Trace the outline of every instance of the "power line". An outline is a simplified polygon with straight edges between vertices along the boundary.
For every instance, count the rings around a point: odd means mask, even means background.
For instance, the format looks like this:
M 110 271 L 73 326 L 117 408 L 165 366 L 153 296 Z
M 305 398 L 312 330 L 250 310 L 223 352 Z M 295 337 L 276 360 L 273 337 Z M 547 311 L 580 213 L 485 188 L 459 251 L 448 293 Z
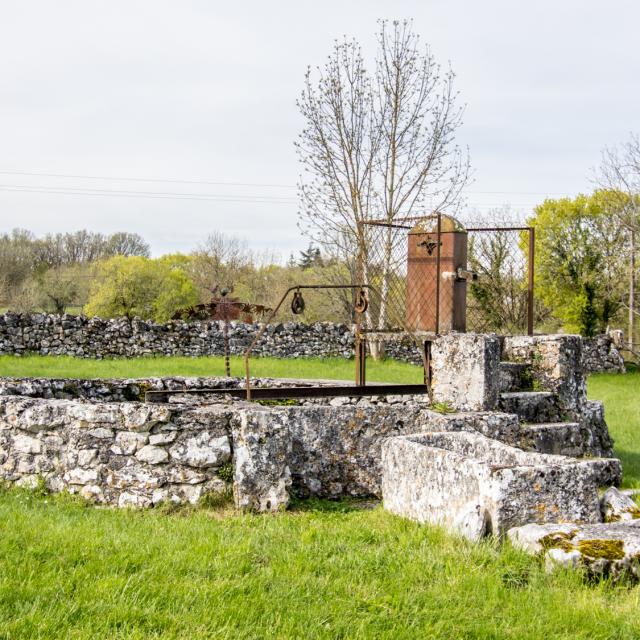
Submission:
M 138 198 L 211 201 L 212 202 L 227 202 L 271 204 L 296 204 L 297 200 L 293 198 L 283 198 L 264 196 L 240 196 L 217 194 L 213 194 L 150 192 L 107 190 L 81 188 L 35 187 L 24 185 L 18 185 L 0 184 L 0 192 L 35 193 L 61 195 Z
M 11 192 L 38 193 L 60 195 L 119 197 L 186 200 L 221 202 L 255 203 L 266 204 L 295 204 L 299 201 L 295 198 L 260 195 L 253 196 L 246 195 L 187 192 L 183 193 L 175 192 L 162 192 L 104 189 L 96 189 L 85 187 L 53 187 L 7 184 L 0 184 L 0 191 Z M 501 206 L 505 203 L 497 202 L 468 202 L 467 207 L 484 208 L 493 208 Z M 537 202 L 529 201 L 530 202 L 508 203 L 512 206 L 530 208 L 536 206 Z
M 230 186 L 255 187 L 282 188 L 298 188 L 294 185 L 261 183 L 250 183 L 198 180 L 183 180 L 172 178 L 151 178 L 129 177 L 105 176 L 51 173 L 39 172 L 11 171 L 4 171 L 0 170 L 0 174 L 7 175 L 16 175 L 42 177 L 67 178 L 95 180 L 136 182 L 157 183 L 192 184 Z
M 106 197 L 112 197 L 142 199 L 162 199 L 182 201 L 194 201 L 249 204 L 296 205 L 298 200 L 263 196 L 242 196 L 206 194 L 199 196 L 195 194 L 165 194 L 158 192 L 144 192 L 105 190 L 94 190 L 79 188 L 55 188 L 29 187 L 22 185 L 0 185 L 0 192 L 45 194 L 71 196 Z M 504 202 L 485 203 L 475 202 L 467 202 L 467 208 L 478 209 L 491 209 L 503 207 Z M 513 207 L 531 209 L 537 206 L 540 202 L 517 203 L 509 202 L 508 204 Z
M 151 183 L 192 184 L 228 186 L 255 187 L 297 189 L 297 185 L 287 184 L 236 182 L 205 180 L 193 179 L 183 180 L 175 178 L 150 178 L 115 176 L 107 176 L 76 174 L 19 171 L 15 170 L 0 170 L 0 175 L 14 175 L 58 178 L 132 182 Z M 466 194 L 489 195 L 506 195 L 567 196 L 566 192 L 554 192 L 548 191 L 544 192 L 524 191 L 484 191 L 462 190 Z

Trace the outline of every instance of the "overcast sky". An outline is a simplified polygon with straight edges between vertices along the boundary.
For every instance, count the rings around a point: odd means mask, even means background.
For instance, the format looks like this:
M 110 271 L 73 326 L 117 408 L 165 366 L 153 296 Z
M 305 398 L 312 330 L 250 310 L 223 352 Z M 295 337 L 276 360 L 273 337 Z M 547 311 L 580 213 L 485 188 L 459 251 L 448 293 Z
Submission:
M 154 254 L 191 250 L 212 230 L 245 237 L 256 249 L 274 248 L 284 256 L 307 245 L 296 228 L 295 185 L 299 171 L 292 143 L 302 125 L 295 106 L 307 65 L 322 65 L 335 37 L 354 35 L 372 55 L 377 18 L 413 18 L 415 27 L 441 63 L 451 62 L 467 109 L 458 142 L 469 146 L 475 179 L 466 192 L 469 209 L 509 204 L 524 213 L 547 196 L 573 195 L 590 189 L 590 169 L 598 163 L 601 147 L 626 140 L 630 131 L 640 131 L 640 52 L 637 35 L 640 5 L 636 0 L 538 0 L 529 3 L 510 0 L 387 0 L 202 1 L 120 0 L 0 0 L 0 232 L 19 226 L 40 234 L 84 228 L 105 232 L 125 230 L 141 233 L 151 244 Z M 180 201 L 171 194 L 188 194 Z M 59 174 L 67 177 L 23 174 Z

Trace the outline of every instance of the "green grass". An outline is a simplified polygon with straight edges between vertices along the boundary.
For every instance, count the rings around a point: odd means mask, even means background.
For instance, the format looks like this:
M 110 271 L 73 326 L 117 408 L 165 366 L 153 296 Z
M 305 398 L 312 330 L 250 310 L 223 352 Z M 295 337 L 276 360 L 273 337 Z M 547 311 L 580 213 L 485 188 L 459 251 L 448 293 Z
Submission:
M 0 356 L 0 376 L 28 377 L 121 378 L 173 375 L 190 376 L 224 376 L 224 362 L 222 357 L 147 357 L 143 358 L 94 360 L 68 357 L 40 356 Z M 317 358 L 301 359 L 251 358 L 251 375 L 290 378 L 353 380 L 355 372 L 354 361 L 341 358 Z M 391 360 L 380 362 L 367 360 L 367 377 L 368 381 L 418 383 L 423 381 L 422 368 Z M 231 362 L 231 374 L 237 376 L 244 377 L 244 363 L 241 357 L 232 357 Z
M 611 434 L 615 441 L 615 453 L 621 459 L 623 467 L 624 485 L 632 487 L 640 487 L 640 371 L 636 370 L 623 375 L 615 374 L 601 374 L 590 376 L 588 383 L 588 394 L 590 398 L 604 401 L 605 417 Z
M 579 574 L 559 573 L 549 576 L 535 559 L 492 543 L 474 545 L 435 529 L 397 518 L 380 509 L 358 510 L 345 503 L 306 502 L 300 509 L 276 516 L 240 516 L 203 510 L 168 515 L 158 510 L 138 512 L 91 508 L 65 497 L 42 496 L 22 490 L 9 490 L 0 497 L 0 638 L 261 638 L 564 638 L 637 638 L 640 634 L 639 589 L 601 583 L 588 585 Z
M 226 509 L 187 509 L 171 514 L 159 509 L 140 512 L 96 508 L 66 496 L 48 496 L 20 489 L 0 490 L 0 639 L 45 638 L 283 638 L 500 638 L 633 639 L 640 637 L 640 587 L 588 581 L 579 573 L 563 572 L 547 575 L 538 560 L 492 542 L 474 545 L 440 531 L 395 517 L 380 509 L 362 510 L 355 503 L 306 501 L 277 516 L 240 516 Z M 0 358 L 0 375 L 103 376 L 222 373 L 219 359 L 157 359 L 103 362 L 30 358 Z M 640 486 L 640 372 L 623 376 L 599 375 L 589 379 L 589 396 L 605 401 L 607 419 L 625 468 L 626 483 Z M 353 362 L 339 361 L 256 361 L 256 374 L 350 378 Z M 369 367 L 379 380 L 413 381 L 419 369 L 393 362 Z

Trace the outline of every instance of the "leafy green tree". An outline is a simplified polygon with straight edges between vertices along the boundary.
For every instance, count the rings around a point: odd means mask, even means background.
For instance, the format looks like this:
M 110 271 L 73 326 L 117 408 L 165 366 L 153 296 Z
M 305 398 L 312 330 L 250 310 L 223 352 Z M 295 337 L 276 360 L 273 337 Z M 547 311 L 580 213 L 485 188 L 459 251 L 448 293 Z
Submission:
M 528 221 L 536 230 L 536 253 L 535 258 L 536 292 L 541 300 L 562 323 L 566 330 L 590 336 L 605 330 L 620 308 L 622 292 L 620 275 L 623 262 L 622 257 L 624 242 L 623 233 L 618 225 L 612 224 L 609 214 L 611 195 L 605 191 L 599 191 L 590 196 L 580 195 L 574 199 L 565 198 L 556 200 L 549 199 L 535 209 L 535 215 Z
M 198 294 L 195 286 L 187 274 L 181 269 L 172 265 L 167 258 L 155 260 L 136 256 L 132 257 L 116 256 L 101 263 L 97 270 L 97 277 L 84 310 L 87 314 L 105 317 L 124 316 L 130 318 L 138 316 L 159 321 L 169 320 L 178 310 L 197 304 Z
M 73 265 L 68 267 L 54 267 L 46 271 L 37 278 L 37 289 L 40 306 L 45 309 L 54 313 L 63 314 L 69 306 L 78 301 L 81 289 L 81 280 L 82 276 L 78 265 Z
M 527 285 L 526 256 L 513 240 L 512 231 L 499 232 L 471 235 L 468 247 L 468 260 L 470 269 L 479 275 L 479 279 L 469 284 L 469 292 L 467 316 L 469 330 L 508 333 L 518 333 L 526 330 L 528 296 Z

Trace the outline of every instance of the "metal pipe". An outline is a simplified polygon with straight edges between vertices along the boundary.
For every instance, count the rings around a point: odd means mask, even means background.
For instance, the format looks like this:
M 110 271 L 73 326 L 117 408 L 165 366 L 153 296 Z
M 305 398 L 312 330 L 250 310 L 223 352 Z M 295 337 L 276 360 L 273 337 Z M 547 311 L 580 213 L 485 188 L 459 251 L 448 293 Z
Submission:
M 297 387 L 285 387 L 257 388 L 253 390 L 253 399 L 261 399 L 315 398 L 332 397 L 359 397 L 373 395 L 406 395 L 423 394 L 427 390 L 424 384 L 374 384 L 364 387 L 355 387 L 351 385 L 337 385 Z M 172 390 L 150 391 L 145 392 L 145 401 L 152 403 L 165 403 L 173 396 L 185 395 L 202 396 L 219 396 L 237 398 L 242 398 L 245 394 L 245 390 L 241 388 L 199 388 Z
M 481 228 L 465 228 L 465 231 L 470 232 L 480 232 L 487 231 L 491 232 L 508 231 L 527 231 L 531 229 L 531 227 L 483 227 Z
M 442 233 L 441 224 L 442 221 L 440 212 L 437 215 L 437 235 L 436 242 L 437 240 L 436 253 L 436 298 L 435 321 L 435 332 L 437 336 L 439 333 L 440 309 L 440 281 L 441 259 L 441 237 Z
M 527 319 L 527 329 L 528 335 L 533 335 L 534 329 L 534 283 L 535 261 L 535 227 L 529 227 L 529 243 L 528 266 L 528 296 Z

